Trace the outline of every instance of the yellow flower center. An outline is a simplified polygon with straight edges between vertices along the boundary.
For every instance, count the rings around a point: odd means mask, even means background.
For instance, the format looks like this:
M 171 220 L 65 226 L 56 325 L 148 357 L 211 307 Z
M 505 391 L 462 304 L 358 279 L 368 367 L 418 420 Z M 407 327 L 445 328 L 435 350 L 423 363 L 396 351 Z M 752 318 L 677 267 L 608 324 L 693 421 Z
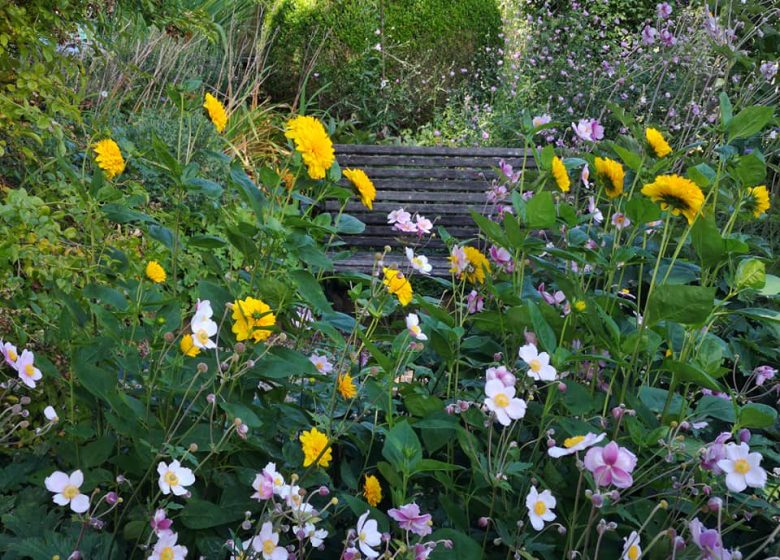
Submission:
M 419 335 L 421 331 L 420 327 L 418 325 L 414 325 L 410 327 L 410 331 L 415 335 Z
M 63 496 L 68 499 L 71 500 L 78 496 L 80 493 L 79 489 L 75 485 L 69 484 L 65 486 L 62 492 Z
M 738 473 L 743 475 L 749 472 L 751 468 L 750 465 L 746 459 L 739 459 L 735 461 L 734 470 Z
M 320 371 L 322 371 L 324 368 L 324 363 L 322 362 L 316 362 L 315 367 Z
M 273 484 L 276 486 L 282 486 L 284 482 L 281 476 L 278 476 L 274 478 Z
M 10 361 L 14 362 L 18 359 L 18 355 L 17 354 L 14 350 L 10 349 L 9 351 L 8 349 L 8 356 L 10 360 Z
M 421 258 L 419 257 L 414 257 L 412 260 L 413 264 L 414 264 L 418 267 L 422 267 L 423 266 L 423 262 Z
M 584 311 L 587 307 L 587 305 L 585 301 L 580 300 L 580 301 L 575 302 L 575 309 L 580 312 Z
M 367 536 L 365 532 L 363 531 L 362 530 L 359 534 L 359 539 L 362 543 L 363 542 L 366 540 Z
M 270 539 L 263 541 L 263 550 L 264 554 L 272 554 L 276 547 L 275 543 L 271 540 Z
M 199 330 L 196 334 L 198 341 L 202 344 L 204 344 L 209 341 L 209 336 L 205 330 Z
M 31 364 L 27 364 L 24 368 L 24 373 L 29 377 L 33 377 L 35 373 L 34 366 Z
M 179 479 L 177 475 L 174 473 L 175 472 L 168 470 L 164 476 L 164 480 L 168 485 L 173 486 L 178 486 L 179 484 Z
M 564 440 L 564 447 L 567 448 L 571 448 L 577 445 L 583 441 L 584 441 L 585 437 L 586 436 L 579 435 L 581 436 L 576 436 L 568 438 Z
M 639 551 L 639 547 L 636 545 L 631 545 L 628 550 L 627 555 L 630 560 L 636 560 L 638 559 L 640 554 Z
M 529 363 L 530 368 L 533 372 L 537 373 L 541 370 L 542 366 L 542 364 L 538 359 L 534 359 Z
M 534 511 L 536 515 L 540 516 L 544 514 L 547 510 L 547 506 L 546 505 L 543 501 L 539 500 L 534 505 Z
M 174 553 L 173 548 L 169 546 L 170 547 L 166 547 L 161 551 L 160 556 L 160 560 L 173 560 L 174 558 Z
M 502 393 L 497 394 L 493 399 L 497 406 L 501 408 L 504 408 L 508 406 L 510 401 L 508 397 L 504 394 Z

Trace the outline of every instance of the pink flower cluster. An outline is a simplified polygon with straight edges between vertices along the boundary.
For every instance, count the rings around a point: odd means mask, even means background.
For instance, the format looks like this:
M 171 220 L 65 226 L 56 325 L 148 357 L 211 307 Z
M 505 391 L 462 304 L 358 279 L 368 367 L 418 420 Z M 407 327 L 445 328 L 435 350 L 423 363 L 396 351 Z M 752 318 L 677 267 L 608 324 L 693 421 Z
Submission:
M 420 238 L 424 235 L 432 233 L 433 223 L 423 216 L 416 213 L 412 219 L 412 215 L 403 208 L 398 209 L 390 212 L 387 217 L 387 223 L 392 225 L 394 230 L 406 233 L 416 233 Z

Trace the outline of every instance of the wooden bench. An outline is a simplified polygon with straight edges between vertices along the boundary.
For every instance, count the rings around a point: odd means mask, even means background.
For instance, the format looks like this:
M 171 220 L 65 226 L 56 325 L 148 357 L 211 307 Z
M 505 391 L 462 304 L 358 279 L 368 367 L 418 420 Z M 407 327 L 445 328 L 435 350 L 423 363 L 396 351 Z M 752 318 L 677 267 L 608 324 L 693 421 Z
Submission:
M 524 160 L 526 170 L 535 168 L 535 161 L 529 156 L 524 158 L 524 150 L 513 148 L 462 148 L 379 145 L 340 145 L 335 146 L 337 160 L 341 168 L 359 168 L 364 170 L 377 189 L 377 196 L 370 211 L 355 199 L 348 203 L 345 212 L 359 219 L 367 225 L 361 234 L 342 235 L 343 246 L 336 249 L 340 252 L 350 250 L 351 254 L 345 258 L 336 258 L 336 269 L 340 271 L 370 273 L 374 265 L 375 255 L 388 245 L 393 249 L 386 261 L 400 265 L 405 269 L 407 264 L 401 247 L 418 245 L 416 235 L 395 231 L 387 221 L 387 213 L 402 207 L 412 215 L 419 214 L 433 221 L 435 234 L 438 226 L 442 226 L 459 241 L 477 237 L 478 230 L 470 215 L 470 208 L 482 213 L 489 207 L 486 195 L 496 178 L 499 160 L 503 159 L 517 171 L 523 168 Z M 418 249 L 430 259 L 435 276 L 450 276 L 445 245 L 436 234 L 423 237 Z M 338 212 L 338 203 L 332 202 L 325 209 Z

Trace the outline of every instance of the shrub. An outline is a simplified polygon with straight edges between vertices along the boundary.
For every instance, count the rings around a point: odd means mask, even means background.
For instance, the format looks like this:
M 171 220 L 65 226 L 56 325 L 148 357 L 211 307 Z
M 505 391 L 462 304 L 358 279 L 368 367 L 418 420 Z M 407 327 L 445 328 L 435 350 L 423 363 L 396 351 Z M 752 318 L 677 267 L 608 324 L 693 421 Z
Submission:
M 331 108 L 339 116 L 354 117 L 374 130 L 390 129 L 425 122 L 433 109 L 444 101 L 447 89 L 473 77 L 476 68 L 488 73 L 486 50 L 496 48 L 500 31 L 500 14 L 493 0 L 469 0 L 455 3 L 442 0 L 410 1 L 330 1 L 313 3 L 297 0 L 283 0 L 275 4 L 270 15 L 270 28 L 275 37 L 269 58 L 274 67 L 268 83 L 268 92 L 277 99 L 292 102 L 297 99 L 304 80 L 308 77 L 307 90 L 310 94 L 322 87 L 316 99 L 322 108 Z

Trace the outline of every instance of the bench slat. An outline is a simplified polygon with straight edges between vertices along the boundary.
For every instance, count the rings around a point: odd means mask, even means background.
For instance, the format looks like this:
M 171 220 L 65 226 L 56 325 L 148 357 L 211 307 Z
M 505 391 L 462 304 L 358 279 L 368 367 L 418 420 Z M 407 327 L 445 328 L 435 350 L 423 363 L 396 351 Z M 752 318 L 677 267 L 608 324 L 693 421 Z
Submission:
M 369 167 L 373 168 L 380 167 L 415 167 L 426 168 L 430 167 L 447 168 L 494 169 L 498 167 L 499 158 L 493 157 L 462 157 L 412 156 L 380 156 L 357 154 L 351 155 L 345 154 L 337 157 L 339 164 L 343 167 Z M 513 158 L 504 159 L 517 170 L 522 169 L 523 163 L 522 158 Z M 526 162 L 526 169 L 536 168 L 535 161 L 529 158 Z
M 337 155 L 342 154 L 367 154 L 414 155 L 451 156 L 488 156 L 500 158 L 515 157 L 522 157 L 524 153 L 522 148 L 502 148 L 480 147 L 458 148 L 435 146 L 415 146 L 381 145 L 336 144 L 334 147 Z
M 379 178 L 372 178 L 372 182 L 378 190 L 387 191 L 393 190 L 398 191 L 418 190 L 422 192 L 440 191 L 451 192 L 475 192 L 486 193 L 490 188 L 490 183 L 481 180 L 475 181 L 465 181 L 451 180 L 435 182 L 431 181 L 418 181 L 409 179 Z M 349 187 L 347 183 L 343 181 L 342 186 Z
M 487 183 L 497 178 L 497 174 L 493 171 L 488 169 L 483 170 L 465 169 L 435 169 L 395 168 L 370 168 L 366 167 L 363 169 L 369 178 L 413 178 L 431 181 L 434 180 L 446 180 L 451 179 L 462 180 L 467 179 L 473 181 L 481 180 Z

